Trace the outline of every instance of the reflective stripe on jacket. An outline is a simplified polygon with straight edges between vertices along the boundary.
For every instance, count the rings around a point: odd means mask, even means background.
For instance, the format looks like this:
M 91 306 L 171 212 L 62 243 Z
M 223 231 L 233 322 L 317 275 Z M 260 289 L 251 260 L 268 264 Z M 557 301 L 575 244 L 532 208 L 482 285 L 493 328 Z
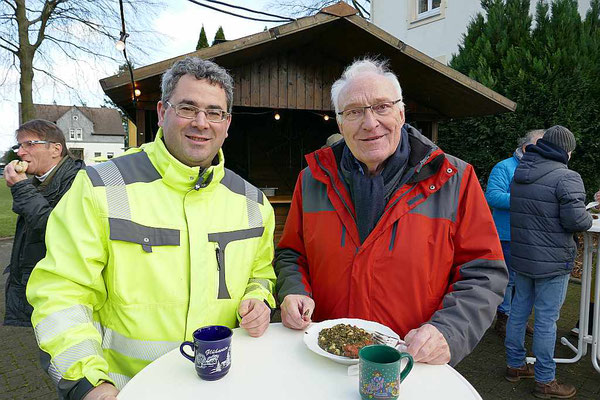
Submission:
M 48 223 L 48 254 L 36 267 L 27 288 L 28 298 L 34 308 L 32 320 L 40 347 L 52 357 L 48 370 L 58 384 L 85 379 L 95 386 L 102 380 L 112 381 L 120 388 L 141 369 L 158 357 L 175 348 L 184 340 L 190 340 L 195 329 L 212 323 L 236 327 L 238 305 L 242 299 L 254 298 L 267 301 L 271 307 L 276 306 L 272 293 L 275 278 L 272 266 L 274 218 L 273 209 L 260 191 L 225 167 L 221 150 L 218 165 L 211 166 L 199 178 L 200 170 L 183 165 L 167 152 L 160 129 L 156 140 L 123 156 L 87 169 L 78 175 L 70 191 L 57 206 Z
M 378 224 L 361 245 L 355 220 L 353 204 L 338 168 L 343 142 L 307 156 L 308 166 L 299 176 L 283 235 L 276 251 L 277 289 L 280 301 L 288 294 L 303 294 L 312 296 L 316 303 L 313 318 L 317 321 L 335 318 L 354 317 L 383 323 L 402 336 L 426 322 L 433 324 L 446 338 L 451 350 L 451 363 L 455 364 L 472 350 L 490 325 L 507 283 L 507 274 L 498 237 L 485 199 L 472 167 L 459 159 L 445 154 L 413 128 L 408 127 L 411 152 L 407 169 L 414 169 L 414 176 L 392 195 Z

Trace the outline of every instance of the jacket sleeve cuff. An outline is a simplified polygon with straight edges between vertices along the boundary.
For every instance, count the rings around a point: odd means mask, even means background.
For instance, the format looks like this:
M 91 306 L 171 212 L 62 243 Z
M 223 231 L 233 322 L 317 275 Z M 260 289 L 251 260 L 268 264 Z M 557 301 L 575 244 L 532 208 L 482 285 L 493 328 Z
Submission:
M 58 391 L 60 399 L 74 400 L 80 400 L 84 398 L 94 387 L 86 378 L 82 378 L 82 379 L 75 381 L 65 379 L 61 379 L 58 384 Z

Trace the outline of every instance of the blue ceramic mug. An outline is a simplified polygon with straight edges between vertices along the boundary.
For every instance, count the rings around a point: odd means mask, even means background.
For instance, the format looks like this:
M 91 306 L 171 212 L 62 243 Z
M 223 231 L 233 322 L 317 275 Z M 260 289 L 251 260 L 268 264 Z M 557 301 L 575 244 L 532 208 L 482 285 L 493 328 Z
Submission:
M 213 325 L 203 327 L 196 330 L 193 334 L 193 342 L 187 341 L 183 342 L 180 346 L 180 351 L 182 355 L 194 363 L 197 374 L 201 379 L 210 381 L 220 379 L 228 373 L 231 363 L 231 346 L 232 330 L 225 326 Z M 189 355 L 184 349 L 188 345 L 194 352 L 194 356 Z

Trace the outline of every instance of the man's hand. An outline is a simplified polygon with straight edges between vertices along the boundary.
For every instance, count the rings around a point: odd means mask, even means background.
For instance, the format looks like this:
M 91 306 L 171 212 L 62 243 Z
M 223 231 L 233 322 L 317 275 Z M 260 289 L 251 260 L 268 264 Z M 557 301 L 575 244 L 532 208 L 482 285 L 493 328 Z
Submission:
M 304 295 L 287 295 L 281 305 L 281 316 L 283 325 L 289 328 L 301 330 L 306 328 L 311 322 L 311 317 L 315 307 L 315 303 L 313 299 Z
M 16 172 L 15 168 L 17 164 L 17 160 L 12 160 L 5 168 L 4 173 L 4 177 L 6 180 L 6 184 L 9 188 L 20 181 L 28 179 L 25 172 Z
M 103 382 L 98 386 L 91 390 L 82 400 L 116 400 L 118 395 L 119 391 L 116 387 L 109 383 Z
M 407 352 L 413 356 L 414 361 L 432 364 L 444 364 L 449 362 L 451 357 L 449 346 L 443 336 L 437 328 L 430 324 L 425 324 L 420 327 L 412 330 L 407 333 L 404 339 L 407 346 Z
M 240 324 L 240 326 L 246 330 L 251 337 L 260 337 L 265 331 L 269 325 L 270 321 L 270 309 L 263 301 L 256 299 L 249 299 L 241 301 L 238 312 L 242 318 Z

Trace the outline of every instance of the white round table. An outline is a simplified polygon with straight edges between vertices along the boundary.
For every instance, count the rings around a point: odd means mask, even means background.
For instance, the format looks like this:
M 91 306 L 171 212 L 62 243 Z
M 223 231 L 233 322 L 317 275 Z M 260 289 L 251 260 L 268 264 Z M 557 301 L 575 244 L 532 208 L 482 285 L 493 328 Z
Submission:
M 261 338 L 252 338 L 242 329 L 235 329 L 232 341 L 232 362 L 230 372 L 219 381 L 203 381 L 197 376 L 193 363 L 183 357 L 178 349 L 173 350 L 155 361 L 138 373 L 123 389 L 117 398 L 124 400 L 153 399 L 245 399 L 249 400 L 286 399 L 291 400 L 344 399 L 360 399 L 358 388 L 358 376 L 348 376 L 348 367 L 311 352 L 304 344 L 302 331 L 291 330 L 279 323 L 271 324 Z M 400 386 L 400 400 L 424 399 L 460 400 L 481 399 L 478 393 L 461 375 L 448 365 L 429 365 L 416 363 L 408 376 Z

